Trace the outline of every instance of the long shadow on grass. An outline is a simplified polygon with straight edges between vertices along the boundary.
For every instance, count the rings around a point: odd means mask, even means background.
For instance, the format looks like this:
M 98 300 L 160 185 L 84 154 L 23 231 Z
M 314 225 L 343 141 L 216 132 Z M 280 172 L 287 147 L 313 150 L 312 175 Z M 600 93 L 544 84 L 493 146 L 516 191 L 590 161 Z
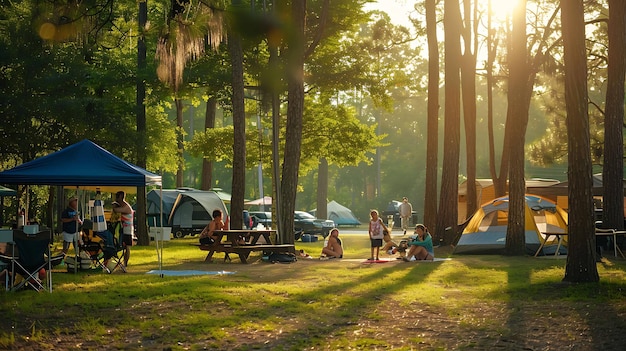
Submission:
M 624 282 L 606 282 L 582 284 L 567 284 L 559 281 L 533 282 L 533 274 L 541 270 L 533 269 L 525 265 L 507 268 L 507 288 L 503 292 L 508 295 L 507 314 L 503 315 L 506 328 L 495 340 L 488 338 L 472 341 L 472 347 L 504 348 L 510 350 L 532 350 L 549 348 L 562 349 L 576 345 L 576 349 L 597 350 L 621 350 L 626 344 L 626 336 L 623 332 L 626 328 L 625 313 L 617 311 L 611 302 L 625 297 Z M 549 265 L 544 269 L 553 269 L 555 265 Z
M 404 288 L 403 280 L 410 279 L 411 284 L 422 280 L 439 267 L 440 262 L 424 264 L 400 264 L 382 268 L 372 267 L 371 273 L 365 274 L 357 281 L 347 280 L 341 283 L 333 284 L 310 290 L 302 289 L 302 292 L 290 297 L 289 306 L 279 303 L 273 303 L 253 309 L 239 312 L 234 317 L 250 320 L 252 316 L 264 316 L 270 313 L 285 321 L 297 321 L 298 329 L 290 332 L 284 332 L 274 339 L 249 342 L 237 349 L 290 350 L 296 350 L 314 347 L 323 347 L 327 344 L 329 335 L 341 335 L 352 331 L 355 325 L 368 319 L 384 321 L 391 316 L 377 316 L 372 313 L 380 307 L 381 302 L 390 300 L 393 295 Z M 300 314 L 303 309 L 318 309 L 318 318 L 300 319 Z M 403 270 L 406 274 L 401 278 L 389 279 L 389 275 Z

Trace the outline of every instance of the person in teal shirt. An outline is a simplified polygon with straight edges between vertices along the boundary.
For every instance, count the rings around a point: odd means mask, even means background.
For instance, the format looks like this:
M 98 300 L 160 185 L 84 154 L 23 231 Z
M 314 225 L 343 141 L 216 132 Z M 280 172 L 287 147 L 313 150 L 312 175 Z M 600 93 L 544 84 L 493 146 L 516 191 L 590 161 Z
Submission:
M 418 224 L 415 228 L 415 235 L 411 236 L 411 240 L 408 242 L 409 250 L 405 258 L 404 256 L 404 261 L 410 262 L 408 261 L 426 260 L 430 261 L 434 260 L 434 252 L 432 238 L 426 227 L 422 224 Z

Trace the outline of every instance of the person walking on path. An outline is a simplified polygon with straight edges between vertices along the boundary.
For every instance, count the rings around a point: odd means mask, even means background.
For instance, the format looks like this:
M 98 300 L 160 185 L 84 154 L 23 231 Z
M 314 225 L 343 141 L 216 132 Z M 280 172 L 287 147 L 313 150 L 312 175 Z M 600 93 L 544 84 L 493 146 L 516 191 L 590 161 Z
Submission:
M 403 201 L 402 202 L 399 206 L 399 213 L 401 220 L 401 227 L 404 233 L 405 234 L 406 234 L 412 214 L 413 211 L 411 203 L 408 202 L 408 198 L 407 197 L 403 197 Z

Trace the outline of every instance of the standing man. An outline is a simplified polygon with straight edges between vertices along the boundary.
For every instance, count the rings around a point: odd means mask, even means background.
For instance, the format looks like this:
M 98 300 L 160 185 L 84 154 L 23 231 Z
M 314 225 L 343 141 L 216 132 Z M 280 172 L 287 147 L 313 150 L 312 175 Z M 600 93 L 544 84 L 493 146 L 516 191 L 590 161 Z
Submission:
M 68 206 L 61 214 L 62 229 L 63 239 L 63 247 L 62 251 L 66 255 L 69 249 L 70 243 L 72 244 L 77 254 L 78 252 L 78 247 L 79 237 L 78 232 L 79 226 L 83 223 L 79 216 L 77 208 L 77 203 L 78 199 L 74 197 L 68 201 Z
M 118 191 L 116 194 L 116 202 L 118 206 L 113 206 L 112 211 L 120 214 L 120 218 L 122 229 L 121 242 L 126 248 L 124 256 L 124 266 L 127 266 L 129 260 L 130 254 L 130 248 L 133 244 L 134 233 L 133 216 L 133 212 L 132 208 L 129 203 L 125 199 L 125 191 Z
M 412 207 L 411 203 L 408 202 L 408 198 L 407 197 L 403 197 L 403 201 L 402 202 L 399 206 L 399 214 L 401 218 L 401 226 L 404 233 L 405 235 L 409 224 L 409 222 L 412 215 Z

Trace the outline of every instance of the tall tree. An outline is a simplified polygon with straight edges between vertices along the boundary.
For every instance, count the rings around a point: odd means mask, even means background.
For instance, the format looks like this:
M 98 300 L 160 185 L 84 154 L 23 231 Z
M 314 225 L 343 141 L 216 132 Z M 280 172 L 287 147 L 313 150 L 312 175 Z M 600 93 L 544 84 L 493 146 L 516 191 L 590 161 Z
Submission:
M 213 129 L 215 126 L 216 109 L 217 105 L 217 99 L 211 95 L 207 100 L 206 104 L 205 117 L 205 129 Z M 201 190 L 208 190 L 212 188 L 212 174 L 213 164 L 212 160 L 207 158 L 203 158 L 202 171 Z
M 137 110 L 136 122 L 137 138 L 136 152 L 137 156 L 137 165 L 144 168 L 147 168 L 146 139 L 146 108 L 145 104 L 146 96 L 146 82 L 142 74 L 146 67 L 146 51 L 145 32 L 148 19 L 147 0 L 142 0 L 138 2 L 138 16 L 139 34 L 137 38 L 137 76 L 136 80 L 137 88 L 136 96 Z M 138 245 L 149 245 L 149 239 L 147 227 L 146 210 L 147 205 L 146 200 L 146 187 L 137 187 L 137 197 L 136 201 L 137 209 L 137 229 Z
M 245 194 L 246 145 L 246 141 L 244 95 L 244 79 L 243 52 L 240 34 L 235 31 L 231 30 L 229 34 L 228 45 L 232 70 L 232 99 L 234 136 L 233 143 L 233 163 L 230 220 L 230 228 L 235 229 L 242 229 L 243 221 L 243 206 Z M 241 7 L 241 0 L 232 0 L 233 7 Z
M 509 207 L 507 231 L 505 250 L 507 254 L 516 255 L 523 255 L 525 251 L 525 206 L 524 149 L 530 99 L 525 95 L 530 93 L 527 89 L 529 76 L 526 33 L 526 0 L 519 0 L 513 12 L 513 18 L 510 49 L 508 57 L 510 63 L 509 76 L 507 127 L 511 132 L 508 147 L 510 155 L 509 174 Z
M 460 39 L 462 22 L 458 0 L 444 0 L 444 15 L 445 85 L 444 140 L 442 179 L 439 207 L 435 231 L 435 240 L 441 241 L 445 244 L 451 244 L 457 236 L 457 213 L 458 185 L 460 142 L 460 72 L 461 58 Z
M 282 243 L 294 243 L 294 236 L 290 234 L 294 232 L 294 213 L 296 202 L 296 196 L 298 180 L 298 171 L 300 162 L 303 121 L 304 95 L 304 74 L 305 40 L 304 32 L 305 26 L 306 0 L 292 0 L 291 5 L 290 33 L 288 38 L 287 51 L 286 78 L 288 89 L 288 98 L 284 161 L 280 188 L 281 192 L 280 197 L 281 207 L 276 210 L 280 211 Z
M 614 0 L 609 0 L 608 47 L 608 77 L 606 99 L 606 106 L 604 126 L 604 152 L 603 183 L 604 190 L 603 203 L 603 227 L 608 228 L 624 229 L 624 221 L 623 159 L 624 101 L 624 83 L 626 76 L 626 20 L 626 1 Z
M 467 199 L 467 204 L 466 214 L 473 214 L 476 210 L 478 206 L 476 186 L 476 108 L 476 53 L 478 49 L 478 30 L 477 1 L 473 2 L 469 0 L 463 0 L 464 14 L 464 25 L 462 30 L 462 34 L 464 46 L 461 62 L 462 96 L 466 149 L 467 189 L 466 197 Z
M 223 5 L 221 0 L 215 0 L 197 3 L 197 8 L 190 0 L 170 0 L 170 8 L 165 25 L 159 37 L 156 54 L 159 64 L 157 71 L 158 78 L 172 90 L 177 115 L 178 151 L 178 169 L 176 175 L 176 187 L 183 187 L 184 147 L 183 111 L 184 106 L 181 91 L 183 87 L 183 73 L 188 62 L 199 57 L 205 50 L 205 39 L 211 48 L 216 49 L 223 38 L 223 10 L 217 5 Z
M 496 170 L 495 149 L 493 112 L 493 95 L 494 77 L 493 73 L 495 60 L 498 46 L 498 38 L 495 31 L 492 26 L 492 20 L 493 16 L 492 7 L 492 0 L 488 0 L 487 25 L 487 36 L 486 40 L 487 44 L 486 80 L 487 88 L 487 102 L 488 134 L 489 156 L 489 167 L 491 178 L 495 180 L 498 178 L 498 174 Z M 494 180 L 494 186 L 497 184 Z
M 598 282 L 599 278 L 595 258 L 595 234 L 593 200 L 591 191 L 592 185 L 592 174 L 588 115 L 587 104 L 588 100 L 587 83 L 587 59 L 585 43 L 585 28 L 583 0 L 561 1 L 561 15 L 565 70 L 565 96 L 567 116 L 566 122 L 568 134 L 568 178 L 569 182 L 568 193 L 569 214 L 568 219 L 568 252 L 564 280 L 570 282 Z
M 424 223 L 427 227 L 434 228 L 437 216 L 437 186 L 439 123 L 438 125 L 439 115 L 439 50 L 437 36 L 437 19 L 436 8 L 437 0 L 425 0 L 425 9 L 426 25 L 428 48 L 428 92 L 427 109 L 428 113 L 427 122 L 427 141 L 426 164 L 426 172 L 424 202 Z

